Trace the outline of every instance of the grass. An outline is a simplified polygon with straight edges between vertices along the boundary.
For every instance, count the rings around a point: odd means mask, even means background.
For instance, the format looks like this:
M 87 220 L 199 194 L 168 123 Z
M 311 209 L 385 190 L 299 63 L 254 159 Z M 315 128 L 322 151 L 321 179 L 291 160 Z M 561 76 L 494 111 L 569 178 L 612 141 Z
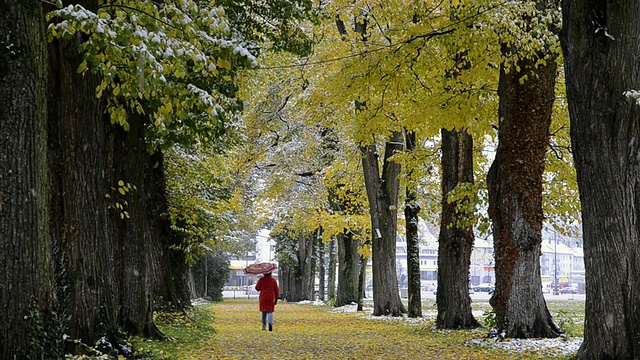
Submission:
M 155 320 L 163 332 L 170 337 L 171 341 L 149 341 L 142 339 L 134 339 L 133 344 L 141 357 L 154 360 L 177 359 L 192 360 L 203 359 L 541 359 L 550 358 L 548 354 L 533 351 L 509 352 L 499 349 L 465 345 L 468 340 L 485 338 L 487 328 L 468 331 L 453 331 L 435 330 L 432 313 L 436 305 L 428 300 L 424 302 L 425 319 L 416 322 L 403 319 L 375 318 L 367 316 L 371 312 L 351 313 L 334 312 L 329 306 L 317 306 L 300 304 L 278 303 L 275 314 L 274 332 L 261 331 L 261 316 L 255 299 L 227 299 L 220 303 L 197 306 L 191 313 L 189 318 L 172 315 L 162 315 Z M 572 301 L 558 301 L 548 303 L 550 311 L 558 318 L 565 319 L 565 323 L 575 327 L 574 331 L 580 336 L 584 311 L 584 302 Z M 485 302 L 473 303 L 474 313 L 490 311 L 490 306 Z

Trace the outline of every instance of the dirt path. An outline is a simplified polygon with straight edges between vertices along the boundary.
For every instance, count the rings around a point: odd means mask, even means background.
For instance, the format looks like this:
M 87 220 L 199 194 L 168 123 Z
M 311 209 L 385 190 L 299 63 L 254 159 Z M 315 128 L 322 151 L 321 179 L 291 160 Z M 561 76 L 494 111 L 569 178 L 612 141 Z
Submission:
M 325 308 L 309 305 L 278 303 L 274 317 L 274 332 L 262 331 L 261 317 L 256 300 L 238 300 L 230 299 L 213 306 L 214 324 L 217 334 L 190 354 L 196 359 L 459 359 L 497 359 L 532 358 L 531 354 L 518 356 L 497 351 L 491 351 L 465 346 L 463 342 L 474 337 L 480 337 L 479 333 L 433 331 L 431 321 L 415 325 L 400 321 L 374 320 L 365 318 L 365 314 L 346 313 L 334 313 Z

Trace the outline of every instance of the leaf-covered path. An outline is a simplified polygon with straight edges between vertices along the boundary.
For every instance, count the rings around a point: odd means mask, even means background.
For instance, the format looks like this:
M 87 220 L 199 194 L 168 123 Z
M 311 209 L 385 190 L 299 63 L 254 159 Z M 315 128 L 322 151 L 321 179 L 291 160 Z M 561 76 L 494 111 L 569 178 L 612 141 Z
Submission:
M 174 355 L 170 358 L 191 359 L 465 359 L 521 359 L 544 358 L 540 355 L 528 353 L 515 354 L 464 345 L 465 341 L 483 336 L 486 330 L 472 331 L 437 331 L 432 329 L 434 322 L 426 320 L 415 322 L 399 319 L 394 320 L 368 317 L 366 313 L 353 313 L 333 312 L 328 307 L 299 304 L 278 303 L 274 317 L 274 332 L 261 331 L 261 318 L 256 299 L 227 299 L 220 303 L 203 306 L 202 310 L 213 313 L 213 326 L 216 332 L 209 338 L 199 339 L 182 348 L 180 355 Z M 180 336 L 175 340 L 181 342 Z

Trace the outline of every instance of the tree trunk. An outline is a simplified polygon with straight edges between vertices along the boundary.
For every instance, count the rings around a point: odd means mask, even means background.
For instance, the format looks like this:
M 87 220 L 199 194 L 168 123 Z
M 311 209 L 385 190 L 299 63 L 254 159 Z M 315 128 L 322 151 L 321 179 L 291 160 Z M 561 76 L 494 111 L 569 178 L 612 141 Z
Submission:
M 300 240 L 305 244 L 305 248 L 301 247 L 301 261 L 303 256 L 304 261 L 302 262 L 303 266 L 301 268 L 303 276 L 302 275 L 303 293 L 306 300 L 314 300 L 315 296 L 315 284 L 317 264 L 316 254 L 317 252 L 317 243 L 315 233 L 313 232 L 305 236 L 301 236 Z
M 337 294 L 335 306 L 338 307 L 358 302 L 358 289 L 359 259 L 358 248 L 359 242 L 353 238 L 353 233 L 347 231 L 347 233 L 337 235 L 339 267 Z
M 82 36 L 78 34 L 70 40 L 54 40 L 50 47 L 51 75 L 49 126 L 49 166 L 52 170 L 52 201 L 50 209 L 52 227 L 52 241 L 56 248 L 62 270 L 57 282 L 67 286 L 62 298 L 62 312 L 70 317 L 65 333 L 73 339 L 81 339 L 86 344 L 93 344 L 102 337 L 115 344 L 119 342 L 119 333 L 117 323 L 117 300 L 119 296 L 116 280 L 114 255 L 117 247 L 114 239 L 107 235 L 107 203 L 105 196 L 113 184 L 109 183 L 107 161 L 108 151 L 107 134 L 111 126 L 104 113 L 104 101 L 96 98 L 95 90 L 101 80 L 90 73 L 78 75 L 77 70 L 83 56 L 77 52 Z M 85 1 L 80 4 L 91 11 L 97 10 L 97 1 Z M 74 354 L 76 349 L 66 349 Z
M 318 236 L 318 267 L 319 289 L 319 299 L 323 301 L 325 300 L 326 290 L 325 286 L 326 276 L 326 271 L 325 250 L 326 248 L 321 236 Z
M 640 359 L 640 310 L 640 233 L 638 229 L 638 217 L 640 205 L 640 169 L 638 140 L 640 136 L 640 107 L 637 102 L 625 98 L 624 91 L 640 90 L 640 43 L 637 39 L 640 35 L 640 3 L 636 1 L 585 1 L 563 1 L 563 25 L 562 44 L 565 56 L 567 91 L 571 121 L 571 136 L 582 208 L 585 270 L 587 283 L 586 292 L 584 340 L 576 357 L 580 359 Z
M 184 311 L 185 307 L 190 306 L 190 297 L 188 283 L 188 266 L 182 246 L 184 242 L 184 235 L 172 229 L 168 215 L 168 204 L 166 182 L 164 167 L 164 153 L 158 148 L 154 153 L 148 156 L 145 178 L 146 207 L 150 225 L 145 228 L 145 236 L 149 241 L 149 250 L 151 257 L 151 272 L 154 276 L 153 294 L 164 302 L 168 303 L 170 307 L 179 311 Z
M 53 241 L 58 251 L 61 275 L 57 280 L 64 300 L 62 310 L 70 318 L 67 333 L 73 339 L 81 339 L 86 344 L 93 344 L 103 336 L 121 355 L 132 356 L 131 351 L 120 342 L 121 330 L 126 330 L 129 335 L 155 336 L 159 334 L 152 321 L 152 306 L 151 287 L 153 275 L 150 268 L 152 253 L 149 247 L 153 242 L 145 235 L 149 226 L 144 188 L 146 166 L 148 161 L 141 118 L 130 118 L 132 132 L 127 132 L 118 125 L 112 125 L 104 110 L 105 100 L 96 98 L 95 89 L 101 80 L 90 73 L 78 74 L 77 69 L 82 59 L 77 47 L 83 41 L 81 33 L 69 40 L 54 41 L 50 46 L 52 78 L 49 120 L 51 184 L 53 193 L 50 209 Z M 85 1 L 80 4 L 91 11 L 97 11 L 97 1 Z M 120 183 L 136 185 L 137 189 L 126 187 Z M 67 349 L 73 353 L 78 349 Z
M 408 292 L 408 317 L 422 317 L 421 287 L 420 260 L 419 240 L 418 230 L 420 206 L 417 202 L 417 187 L 409 180 L 406 189 L 405 211 L 404 209 L 406 227 L 407 249 Z M 415 150 L 415 139 L 416 137 L 414 132 L 408 132 L 406 135 L 406 151 L 410 152 Z
M 498 91 L 499 95 L 499 143 L 495 159 L 488 173 L 489 203 L 489 214 L 493 223 L 494 254 L 495 258 L 496 289 L 490 301 L 495 311 L 497 331 L 511 338 L 541 338 L 558 337 L 560 330 L 552 319 L 543 296 L 540 273 L 541 233 L 543 219 L 542 200 L 542 178 L 548 144 L 556 73 L 555 61 L 547 59 L 547 65 L 535 66 L 532 60 L 520 60 L 521 73 L 513 67 L 507 73 L 501 68 Z M 523 74 L 529 78 L 520 84 Z
M 436 299 L 438 310 L 436 326 L 440 328 L 451 329 L 468 329 L 480 326 L 472 313 L 469 291 L 469 275 L 470 259 L 474 241 L 474 234 L 472 224 L 468 213 L 458 211 L 457 206 L 466 204 L 464 199 L 449 203 L 447 199 L 451 191 L 460 184 L 473 184 L 473 141 L 471 135 L 464 131 L 442 129 L 442 211 L 438 244 L 438 283 Z
M 379 171 L 378 157 L 375 144 L 361 147 L 363 157 L 362 161 L 366 188 L 370 206 L 370 213 L 372 229 L 372 253 L 374 316 L 380 316 L 384 315 L 399 316 L 406 312 L 399 296 L 395 257 L 396 253 L 397 213 L 399 186 L 399 176 L 401 168 L 400 164 L 390 161 L 389 158 L 402 149 L 402 133 L 397 131 L 393 135 L 390 141 L 386 143 L 383 166 L 382 178 Z
M 155 225 L 153 217 L 148 213 L 148 203 L 145 174 L 150 171 L 147 167 L 149 162 L 143 123 L 144 119 L 140 116 L 130 115 L 129 120 L 130 130 L 126 131 L 119 125 L 112 126 L 109 143 L 113 144 L 113 148 L 109 149 L 110 156 L 108 166 L 112 171 L 108 181 L 111 185 L 109 221 L 109 237 L 117 240 L 117 279 L 120 289 L 118 303 L 118 325 L 130 336 L 137 335 L 160 338 L 162 335 L 153 323 L 153 288 L 158 274 L 152 272 L 153 258 L 158 256 L 154 250 L 158 248 L 153 244 L 161 240 L 157 238 L 150 238 L 148 229 Z M 121 203 L 121 207 L 113 205 Z
M 314 244 L 314 240 L 315 236 L 308 236 L 303 234 L 299 234 L 296 239 L 297 243 L 296 265 L 288 267 L 287 275 L 288 279 L 287 300 L 291 302 L 297 302 L 305 300 L 313 300 L 314 290 L 315 271 Z
M 283 299 L 289 300 L 289 298 L 290 270 L 291 266 L 288 264 L 280 262 L 278 272 L 278 279 L 280 290 L 280 297 Z
M 335 236 L 331 236 L 331 241 L 329 247 L 329 252 L 328 257 L 329 255 L 328 278 L 328 290 L 327 292 L 328 300 L 335 299 L 336 294 L 336 264 L 337 260 L 336 251 L 336 240 Z
M 363 300 L 365 296 L 366 280 L 366 270 L 368 262 L 368 258 L 361 254 L 359 258 L 360 268 L 359 266 L 358 285 L 358 294 L 357 311 L 363 311 Z M 370 245 L 370 241 L 366 240 L 362 246 L 366 246 Z
M 55 314 L 55 302 L 47 208 L 48 204 L 46 151 L 47 137 L 47 67 L 46 34 L 42 4 L 35 2 L 1 1 L 0 32 L 3 36 L 0 40 L 0 102 L 3 106 L 0 116 L 0 244 L 0 267 L 2 274 L 0 285 L 0 359 L 45 359 L 62 358 L 62 329 Z
M 192 299 L 196 299 L 201 297 L 203 296 L 200 291 L 198 285 L 197 283 L 196 285 L 196 278 L 194 274 L 194 267 L 189 268 L 188 277 L 188 285 L 190 296 Z

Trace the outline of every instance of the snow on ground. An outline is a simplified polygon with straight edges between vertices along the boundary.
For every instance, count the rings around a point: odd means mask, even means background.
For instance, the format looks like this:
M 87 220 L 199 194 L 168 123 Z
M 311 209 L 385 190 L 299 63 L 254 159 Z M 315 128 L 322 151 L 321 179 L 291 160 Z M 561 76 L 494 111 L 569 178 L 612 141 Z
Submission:
M 192 306 L 196 306 L 203 305 L 211 303 L 211 302 L 203 298 L 198 298 L 196 299 L 191 299 L 191 302 Z
M 466 342 L 466 346 L 475 346 L 489 348 L 502 349 L 511 352 L 519 352 L 534 351 L 551 357 L 558 356 L 565 356 L 575 354 L 580 346 L 583 340 L 582 338 L 571 338 L 563 336 L 555 339 L 517 339 L 481 338 L 471 340 Z M 365 315 L 361 316 L 369 320 L 395 322 L 402 322 L 412 325 L 422 325 L 433 324 L 437 316 L 437 310 L 425 310 L 421 318 L 409 318 L 406 314 L 401 317 L 396 317 Z M 329 311 L 333 313 L 357 313 L 357 305 L 353 303 L 340 307 L 332 307 Z M 321 300 L 297 302 L 300 304 L 319 306 L 327 305 Z M 485 315 L 484 311 L 474 311 L 473 314 L 475 318 L 481 318 Z M 373 307 L 365 306 L 363 312 L 369 314 L 373 311 Z M 482 329 L 476 330 L 479 336 L 486 335 L 486 331 Z M 439 330 L 432 325 L 432 331 L 452 331 L 450 330 Z
M 319 306 L 323 306 L 326 304 L 322 301 L 317 299 L 314 301 L 309 301 L 311 300 L 297 302 L 296 304 L 309 305 Z
M 514 339 L 498 340 L 490 338 L 478 339 L 474 339 L 467 342 L 466 345 L 471 346 L 478 346 L 488 348 L 497 348 L 512 352 L 517 352 L 534 351 L 548 356 L 571 355 L 577 352 L 583 340 L 582 338 L 572 338 L 560 337 L 553 339 Z

